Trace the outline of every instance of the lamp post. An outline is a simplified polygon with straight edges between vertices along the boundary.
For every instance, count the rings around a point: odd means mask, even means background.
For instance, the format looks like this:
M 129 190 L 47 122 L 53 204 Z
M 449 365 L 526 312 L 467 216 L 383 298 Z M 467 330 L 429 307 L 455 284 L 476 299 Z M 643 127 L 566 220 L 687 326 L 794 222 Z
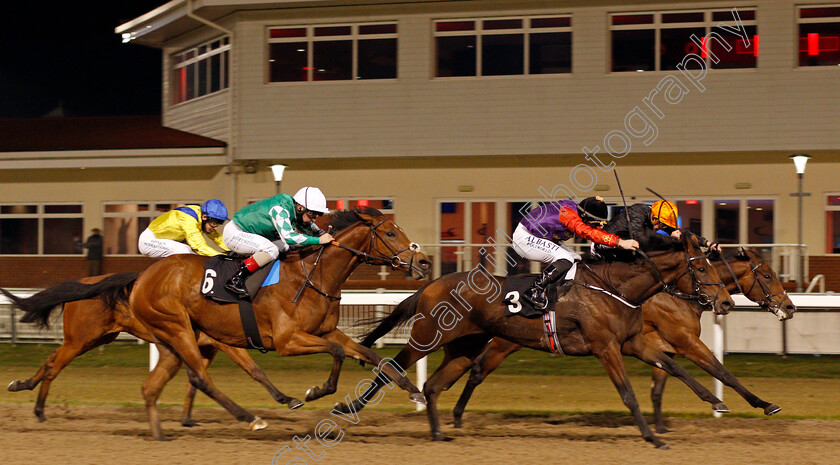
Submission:
M 275 164 L 270 166 L 271 168 L 275 182 L 276 190 L 276 194 L 280 194 L 280 189 L 281 183 L 286 166 L 287 165 L 281 164 Z
M 798 227 L 797 252 L 798 277 L 797 281 L 796 292 L 802 292 L 804 289 L 804 272 L 802 250 L 802 225 L 803 221 L 802 216 L 802 207 L 803 197 L 807 194 L 803 194 L 803 177 L 806 165 L 811 156 L 803 153 L 798 153 L 790 156 L 794 163 L 798 177 L 798 191 L 795 195 L 798 199 Z

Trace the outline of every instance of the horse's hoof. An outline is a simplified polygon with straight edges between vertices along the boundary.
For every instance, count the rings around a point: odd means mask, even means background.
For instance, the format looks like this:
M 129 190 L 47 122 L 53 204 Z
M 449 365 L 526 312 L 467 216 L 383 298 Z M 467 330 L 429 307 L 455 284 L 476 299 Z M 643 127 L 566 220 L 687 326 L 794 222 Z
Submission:
M 669 450 L 670 448 L 667 444 L 663 443 L 661 444 L 656 446 L 657 449 L 662 450 Z
M 342 402 L 336 402 L 335 406 L 334 404 L 333 410 L 335 410 L 340 413 L 350 413 L 350 411 L 346 404 Z
M 433 434 L 433 441 L 437 441 L 448 442 L 452 441 L 454 439 L 447 436 L 441 432 L 436 432 L 434 433 Z
M 462 422 L 461 418 L 455 418 L 453 422 L 453 424 L 454 428 L 462 428 Z
M 670 433 L 671 431 L 671 430 L 663 426 L 664 427 L 657 427 L 656 429 L 656 433 L 659 434 L 663 434 Z
M 772 405 L 767 406 L 764 410 L 765 415 L 770 416 L 778 413 L 781 409 L 782 408 L 774 404 L 770 404 Z
M 196 421 L 191 418 L 185 418 L 181 420 L 181 425 L 184 427 L 195 427 L 200 425 Z
M 722 402 L 719 403 L 714 405 L 713 406 L 713 411 L 717 413 L 729 413 L 730 409 Z
M 43 411 L 41 410 L 35 410 L 35 414 L 38 419 L 39 422 L 45 422 L 46 420 L 46 418 Z
M 159 435 L 161 436 L 154 437 L 153 439 L 160 442 L 168 442 L 173 440 L 173 439 L 169 437 L 164 435 Z
M 293 410 L 302 407 L 305 403 L 295 398 L 293 398 L 289 400 L 288 404 L 288 408 Z
M 19 385 L 20 381 L 18 380 L 14 380 L 16 381 L 13 381 L 8 385 L 7 390 L 11 392 L 16 392 L 20 390 Z
M 423 394 L 418 392 L 419 393 L 414 393 L 410 394 L 409 399 L 409 400 L 418 404 L 425 405 L 426 405 L 426 400 Z
M 255 418 L 250 424 L 250 430 L 255 431 L 261 430 L 266 428 L 268 427 L 268 423 L 266 421 L 259 417 L 255 417 Z
M 320 397 L 317 394 L 318 387 L 314 386 L 313 386 L 306 391 L 305 395 L 305 399 L 307 402 L 315 400 Z

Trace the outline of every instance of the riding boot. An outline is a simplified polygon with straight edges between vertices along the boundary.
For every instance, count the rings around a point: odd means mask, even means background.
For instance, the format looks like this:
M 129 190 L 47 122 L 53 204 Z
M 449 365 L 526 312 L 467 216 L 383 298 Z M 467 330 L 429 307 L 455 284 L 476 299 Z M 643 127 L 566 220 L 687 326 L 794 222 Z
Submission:
M 251 271 L 245 263 L 243 262 L 235 275 L 225 284 L 225 288 L 231 292 L 241 297 L 248 297 L 248 292 L 245 285 L 246 278 L 251 275 Z
M 547 309 L 548 305 L 548 297 L 546 292 L 549 287 L 560 280 L 564 278 L 567 272 L 572 267 L 572 262 L 565 259 L 561 259 L 554 262 L 543 270 L 541 275 L 535 281 L 529 289 L 525 292 L 524 299 L 530 302 L 535 309 L 544 313 Z

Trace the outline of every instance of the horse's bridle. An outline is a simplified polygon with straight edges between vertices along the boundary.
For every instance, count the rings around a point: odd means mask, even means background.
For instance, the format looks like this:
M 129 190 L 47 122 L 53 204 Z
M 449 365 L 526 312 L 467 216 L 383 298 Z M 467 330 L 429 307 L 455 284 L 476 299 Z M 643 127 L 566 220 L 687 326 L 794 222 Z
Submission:
M 395 270 L 405 266 L 409 272 L 414 268 L 414 260 L 420 249 L 419 245 L 412 242 L 406 247 L 396 251 L 378 234 L 377 229 L 389 219 L 385 219 L 375 225 L 364 223 L 368 226 L 370 233 L 370 240 L 368 249 L 374 251 L 380 255 L 373 255 L 369 253 L 346 246 L 337 242 L 333 244 L 362 258 L 363 263 L 371 265 L 380 264 L 389 265 Z M 399 255 L 407 250 L 411 250 L 411 256 L 408 262 L 402 260 Z M 376 238 L 388 249 L 388 253 L 384 253 L 376 247 Z M 390 257 L 387 256 L 390 252 Z
M 410 243 L 408 247 L 395 251 L 381 237 L 377 231 L 377 228 L 389 220 L 385 219 L 375 225 L 364 223 L 369 229 L 370 235 L 369 250 L 373 250 L 381 255 L 374 255 L 342 244 L 334 240 L 332 244 L 361 258 L 363 263 L 371 265 L 380 264 L 389 265 L 394 269 L 398 269 L 406 264 L 409 272 L 413 269 L 415 256 L 420 249 L 419 245 L 415 243 Z M 312 268 L 307 272 L 305 265 L 301 260 L 301 265 L 304 271 L 306 278 L 297 295 L 292 301 L 296 303 L 302 294 L 305 287 L 309 287 L 327 299 L 335 301 L 340 300 L 340 297 L 330 295 L 320 289 L 312 282 L 310 278 L 316 267 L 324 250 L 328 244 L 324 244 L 319 251 L 318 256 L 315 261 Z M 386 246 L 393 255 L 389 257 L 381 252 L 376 246 L 376 239 Z M 412 250 L 410 261 L 406 262 L 399 258 L 399 255 L 407 250 Z
M 675 279 L 672 283 L 677 283 L 687 273 L 691 277 L 694 289 L 692 294 L 688 294 L 679 290 L 676 285 L 665 283 L 655 264 L 643 251 L 637 249 L 637 253 L 643 256 L 653 269 L 654 275 L 660 282 L 663 286 L 663 291 L 681 299 L 688 300 L 694 300 L 704 307 L 712 307 L 726 287 L 722 282 L 703 282 L 697 276 L 693 266 L 694 260 L 706 260 L 709 258 L 705 254 L 700 256 L 693 257 L 689 256 L 688 250 L 684 250 L 684 254 L 688 265 L 686 272 Z M 702 286 L 707 286 L 718 287 L 718 291 L 714 296 L 710 296 L 702 291 Z
M 773 311 L 775 313 L 781 310 L 782 303 L 784 302 L 784 298 L 774 301 L 774 297 L 786 294 L 784 289 L 776 293 L 772 294 L 766 284 L 760 279 L 758 269 L 767 263 L 763 260 L 759 263 L 754 265 L 751 258 L 749 258 L 748 262 L 754 277 L 753 283 L 748 290 L 741 292 L 745 295 L 748 295 L 753 289 L 757 282 L 764 295 L 764 299 L 757 302 L 761 308 Z
M 694 294 L 688 294 L 681 291 L 672 284 L 665 283 L 664 279 L 659 271 L 657 266 L 643 250 L 639 249 L 634 252 L 642 256 L 646 262 L 650 265 L 654 276 L 662 286 L 662 292 L 666 292 L 679 298 L 687 300 L 696 300 L 705 307 L 711 306 L 717 299 L 725 287 L 722 283 L 704 282 L 700 281 L 697 277 L 692 266 L 693 260 L 708 259 L 705 255 L 694 257 L 688 256 L 688 251 L 684 251 L 687 264 L 687 273 L 691 276 L 694 287 Z M 584 264 L 587 269 L 595 276 L 609 287 L 614 293 L 633 305 L 634 307 L 638 307 L 642 303 L 634 303 L 625 297 L 609 282 L 593 270 L 588 265 Z M 703 285 L 714 286 L 721 287 L 712 299 L 700 290 Z M 604 290 L 581 282 L 582 286 L 590 289 L 602 291 Z M 674 284 L 679 281 L 685 273 L 674 280 Z

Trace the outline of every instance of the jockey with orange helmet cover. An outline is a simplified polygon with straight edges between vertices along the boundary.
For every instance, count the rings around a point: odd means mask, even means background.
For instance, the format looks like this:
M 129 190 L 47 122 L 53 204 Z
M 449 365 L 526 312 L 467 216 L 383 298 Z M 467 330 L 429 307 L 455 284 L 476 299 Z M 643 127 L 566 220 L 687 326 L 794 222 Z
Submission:
M 139 252 L 150 257 L 160 258 L 175 254 L 187 254 L 194 253 L 206 256 L 213 256 L 222 253 L 208 245 L 202 233 L 206 234 L 223 252 L 228 250 L 223 241 L 222 236 L 218 229 L 224 222 L 229 220 L 227 209 L 223 202 L 217 199 L 211 199 L 200 205 L 188 205 L 168 211 L 151 222 L 146 230 L 139 236 L 138 245 Z
M 239 210 L 225 227 L 223 233 L 224 243 L 233 251 L 239 254 L 251 256 L 244 260 L 238 271 L 225 286 L 230 291 L 241 296 L 248 296 L 244 284 L 247 277 L 255 271 L 278 257 L 280 253 L 289 249 L 289 245 L 310 245 L 325 244 L 333 241 L 333 237 L 319 228 L 313 221 L 318 217 L 329 212 L 324 194 L 316 187 L 303 187 L 294 196 L 282 193 L 251 204 Z
M 603 227 L 605 231 L 625 238 L 633 237 L 638 239 L 643 250 L 647 248 L 649 233 L 653 233 L 670 236 L 679 239 L 681 235 L 679 227 L 679 214 L 677 206 L 672 202 L 664 200 L 660 200 L 651 205 L 639 203 L 627 207 L 627 214 L 622 213 L 615 215 L 611 221 Z M 699 236 L 698 238 L 700 245 L 720 251 L 719 246 Z
M 581 258 L 576 252 L 562 243 L 576 235 L 588 240 L 611 247 L 633 250 L 638 249 L 638 243 L 634 240 L 623 239 L 615 235 L 607 233 L 597 227 L 607 222 L 608 210 L 604 201 L 599 197 L 590 197 L 583 200 L 578 204 L 570 200 L 563 200 L 542 205 L 530 211 L 521 221 L 514 232 L 512 244 L 515 251 L 524 258 L 549 264 L 522 298 L 530 301 L 537 310 L 545 311 L 548 304 L 545 290 L 562 279 L 573 280 L 576 272 L 576 264 Z

